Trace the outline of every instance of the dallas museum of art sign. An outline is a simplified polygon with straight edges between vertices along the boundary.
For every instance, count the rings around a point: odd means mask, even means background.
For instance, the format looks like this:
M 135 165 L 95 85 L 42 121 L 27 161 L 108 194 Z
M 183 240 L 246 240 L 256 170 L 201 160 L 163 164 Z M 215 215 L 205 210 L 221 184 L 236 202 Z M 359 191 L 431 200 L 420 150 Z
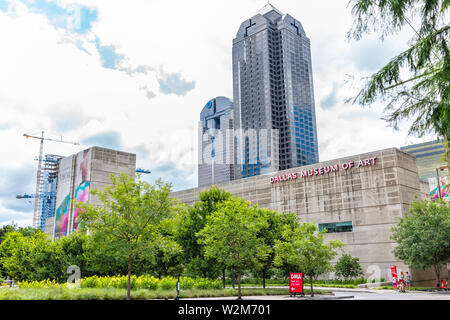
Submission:
M 276 176 L 270 177 L 270 182 L 273 183 L 298 179 L 300 177 L 304 177 L 321 175 L 339 171 L 340 170 L 348 170 L 353 168 L 357 168 L 375 165 L 377 157 L 370 158 L 364 159 L 357 161 L 353 161 L 345 162 L 341 164 L 337 164 L 325 166 L 307 170 Z

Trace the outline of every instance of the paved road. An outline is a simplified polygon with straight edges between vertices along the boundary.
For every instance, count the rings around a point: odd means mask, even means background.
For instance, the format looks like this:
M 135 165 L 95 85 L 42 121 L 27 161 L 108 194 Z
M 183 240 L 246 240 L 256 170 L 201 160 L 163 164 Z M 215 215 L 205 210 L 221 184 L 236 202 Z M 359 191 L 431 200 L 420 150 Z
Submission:
M 334 295 L 317 295 L 313 298 L 306 296 L 305 298 L 295 297 L 291 297 L 288 295 L 266 296 L 256 296 L 242 297 L 246 300 L 299 300 L 304 299 L 325 300 L 401 300 L 450 300 L 450 292 L 445 293 L 423 292 L 412 291 L 410 292 L 402 293 L 392 290 L 382 290 L 360 289 L 329 288 L 323 288 L 316 288 L 333 291 Z M 237 297 L 219 297 L 215 298 L 208 298 L 206 299 L 223 300 L 235 300 Z M 188 300 L 194 300 L 193 298 Z
M 450 300 L 450 294 L 444 294 L 424 292 L 411 292 L 401 293 L 396 291 L 390 290 L 373 290 L 370 292 L 364 292 L 360 291 L 352 293 L 351 292 L 333 291 L 336 298 L 344 297 L 350 295 L 348 294 L 355 296 L 350 300 Z

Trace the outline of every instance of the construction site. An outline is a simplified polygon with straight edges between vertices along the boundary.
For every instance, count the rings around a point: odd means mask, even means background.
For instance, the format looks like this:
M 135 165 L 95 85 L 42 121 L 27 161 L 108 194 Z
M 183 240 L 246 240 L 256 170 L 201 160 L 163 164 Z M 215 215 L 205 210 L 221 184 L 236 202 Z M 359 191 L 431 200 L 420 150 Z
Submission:
M 78 219 L 79 210 L 74 205 L 75 201 L 93 204 L 99 204 L 97 200 L 90 194 L 90 190 L 97 189 L 101 190 L 110 183 L 110 174 L 126 173 L 133 178 L 136 172 L 140 173 L 149 174 L 151 171 L 140 168 L 136 169 L 136 154 L 94 146 L 72 155 L 66 156 L 51 154 L 44 155 L 44 141 L 49 141 L 77 145 L 81 145 L 77 142 L 67 141 L 45 137 L 43 130 L 40 136 L 36 135 L 24 134 L 26 138 L 38 139 L 40 141 L 39 156 L 35 158 L 38 162 L 35 193 L 28 193 L 17 195 L 16 199 L 34 199 L 34 207 L 32 224 L 33 228 L 41 229 L 53 239 L 63 237 L 73 233 L 78 229 Z

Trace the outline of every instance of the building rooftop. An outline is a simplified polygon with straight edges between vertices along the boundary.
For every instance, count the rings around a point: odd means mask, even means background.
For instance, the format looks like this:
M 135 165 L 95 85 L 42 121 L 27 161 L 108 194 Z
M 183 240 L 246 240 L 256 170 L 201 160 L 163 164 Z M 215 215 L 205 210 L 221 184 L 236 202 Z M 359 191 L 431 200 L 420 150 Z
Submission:
M 283 15 L 283 13 L 277 9 L 272 5 L 268 2 L 267 4 L 256 13 L 256 15 L 259 14 L 264 15 L 272 11 L 274 11 L 281 15 Z

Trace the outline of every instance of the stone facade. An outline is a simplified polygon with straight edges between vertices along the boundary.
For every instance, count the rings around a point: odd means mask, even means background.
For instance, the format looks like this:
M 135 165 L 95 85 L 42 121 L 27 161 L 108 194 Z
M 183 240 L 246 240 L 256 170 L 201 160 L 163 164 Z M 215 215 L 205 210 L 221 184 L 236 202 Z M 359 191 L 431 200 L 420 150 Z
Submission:
M 418 171 L 414 157 L 398 149 L 392 148 L 328 161 L 306 166 L 219 184 L 217 186 L 239 197 L 258 204 L 262 207 L 283 212 L 294 212 L 304 221 L 318 224 L 327 223 L 352 222 L 352 232 L 326 233 L 326 241 L 336 239 L 345 243 L 344 251 L 359 258 L 366 277 L 391 279 L 389 266 L 396 265 L 398 271 L 409 271 L 417 285 L 434 284 L 434 274 L 430 272 L 417 272 L 408 268 L 403 262 L 396 259 L 392 252 L 396 242 L 390 239 L 391 229 L 398 221 L 408 213 L 410 204 L 416 196 L 424 200 L 427 196 L 419 181 Z M 199 193 L 210 187 L 204 187 L 174 192 L 172 196 L 187 204 L 191 204 L 198 200 Z M 340 165 L 338 171 L 302 177 L 301 173 L 311 169 L 336 165 Z M 279 182 L 271 182 L 275 176 L 290 175 L 297 178 Z M 357 167 L 359 160 L 364 160 L 376 157 L 374 164 Z M 353 161 L 354 167 L 346 170 L 341 166 Z
M 55 209 L 54 216 L 47 219 L 45 231 L 52 239 L 59 238 L 73 233 L 77 226 L 76 222 L 78 213 L 74 203 L 78 201 L 89 203 L 95 205 L 103 204 L 98 200 L 96 196 L 90 194 L 90 191 L 95 189 L 102 190 L 106 186 L 111 185 L 110 174 L 127 173 L 130 177 L 134 177 L 136 169 L 136 155 L 134 154 L 95 146 L 70 156 L 61 158 L 58 175 L 58 183 L 56 201 L 57 205 Z

